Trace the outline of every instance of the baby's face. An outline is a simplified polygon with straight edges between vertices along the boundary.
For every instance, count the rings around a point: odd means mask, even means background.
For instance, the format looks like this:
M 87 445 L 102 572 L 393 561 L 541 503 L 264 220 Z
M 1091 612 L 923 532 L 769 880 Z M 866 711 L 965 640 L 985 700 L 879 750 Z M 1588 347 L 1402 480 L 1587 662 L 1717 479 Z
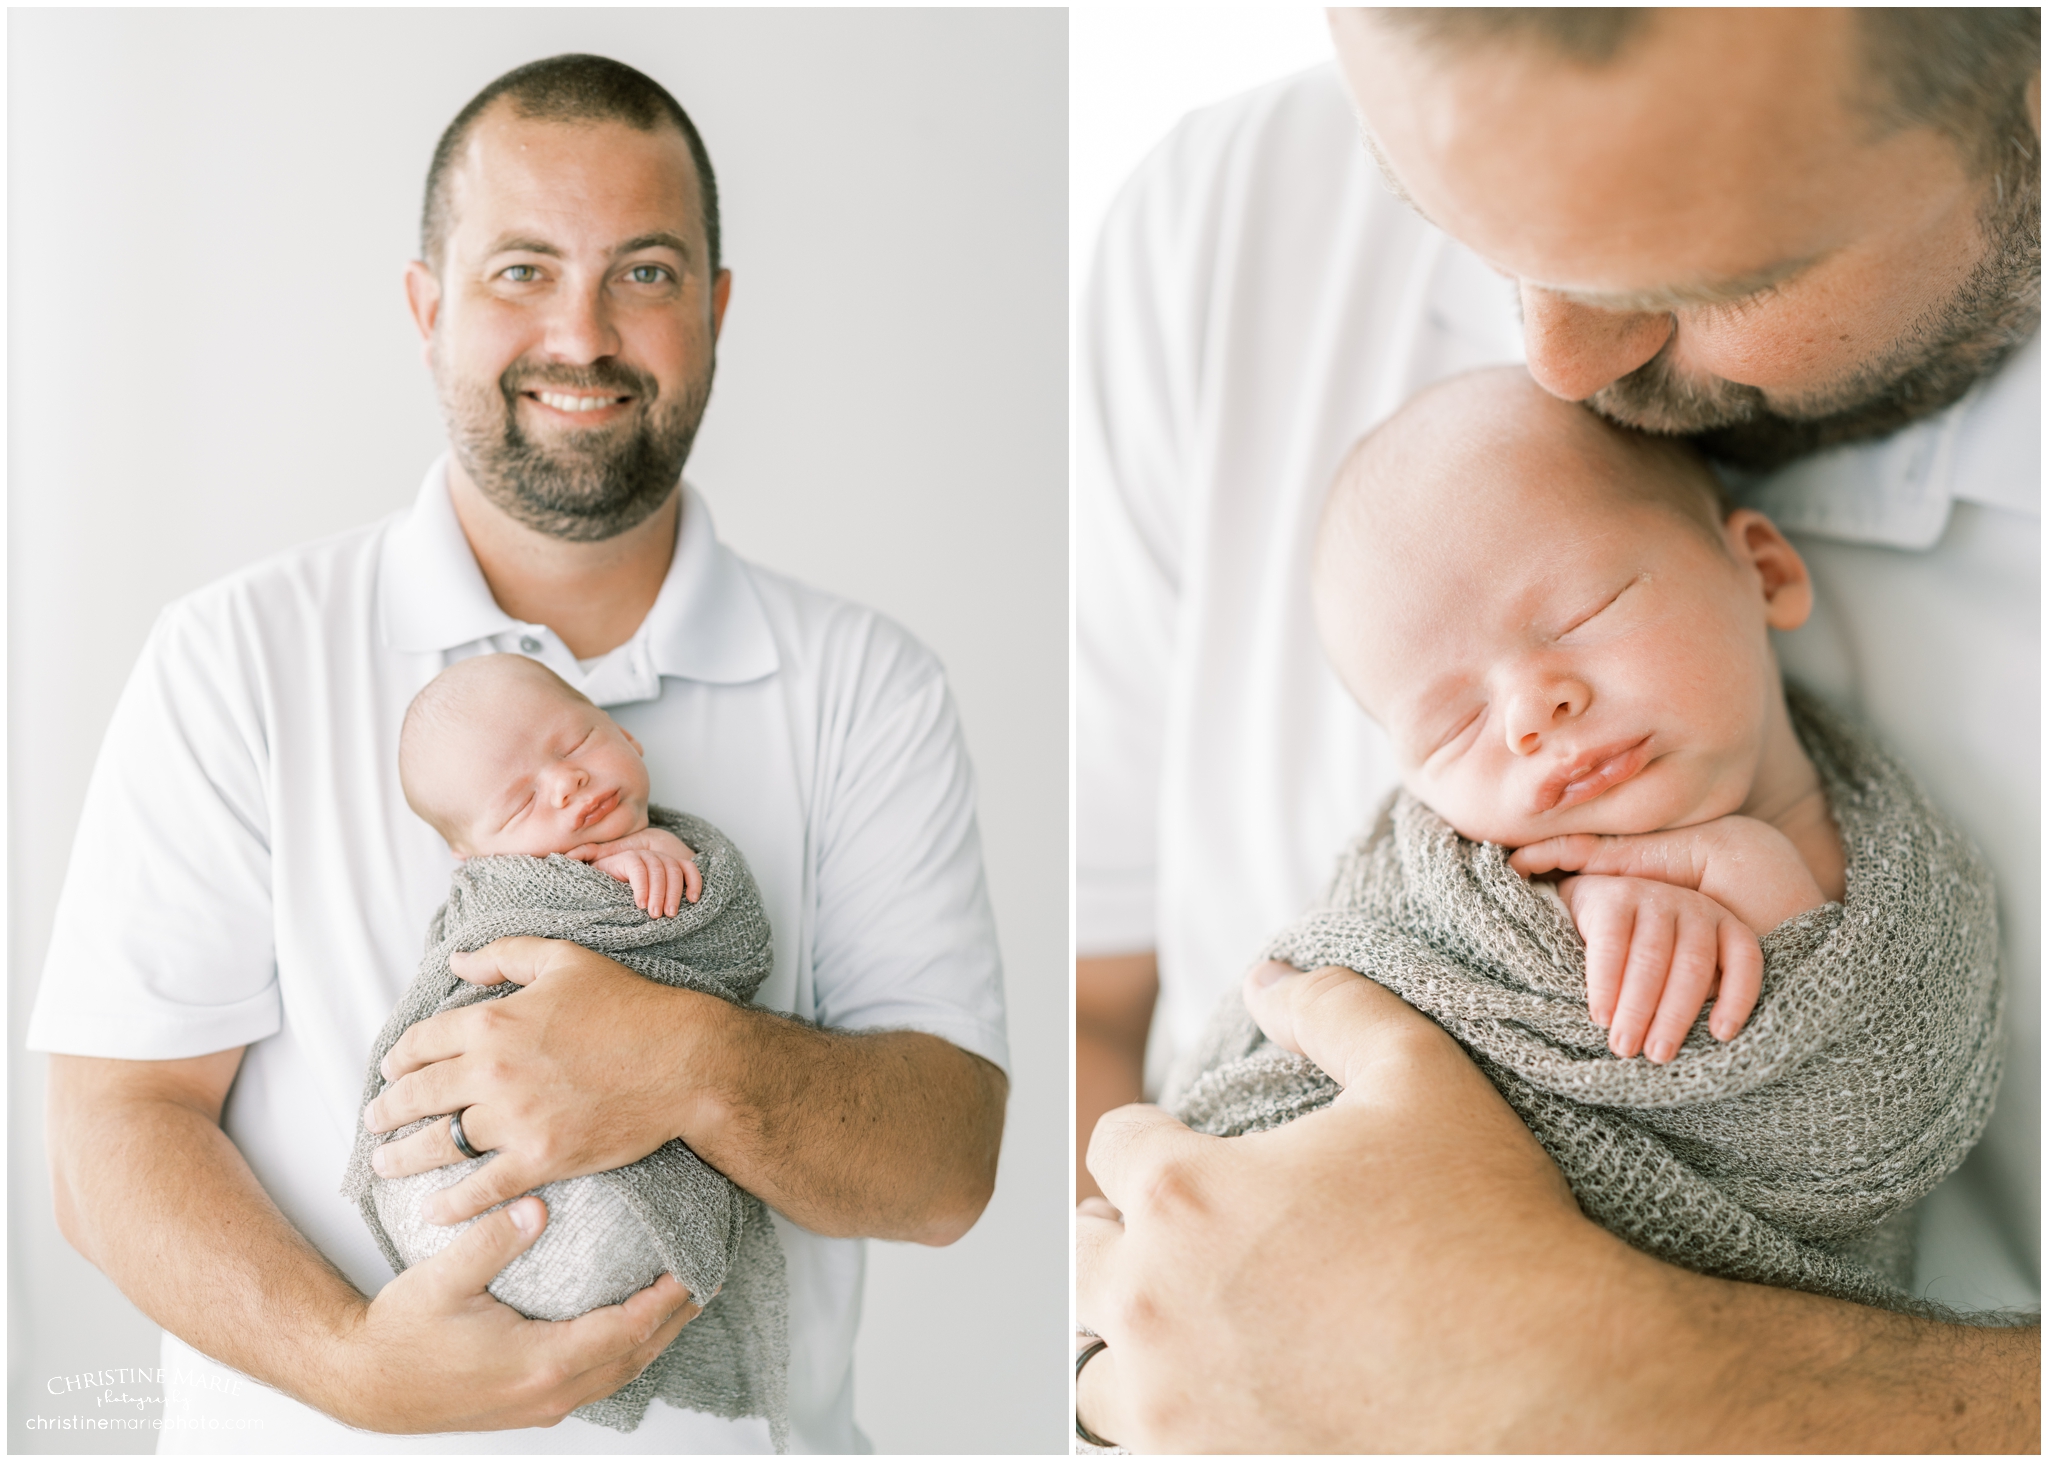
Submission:
M 524 677 L 495 688 L 488 706 L 439 731 L 431 765 L 443 805 L 460 810 L 452 818 L 461 831 L 450 843 L 462 855 L 563 853 L 586 843 L 607 842 L 646 828 L 649 781 L 639 744 L 600 709 Z
M 1735 514 L 1715 540 L 1678 507 L 1635 500 L 1589 483 L 1580 456 L 1553 443 L 1493 452 L 1354 520 L 1348 547 L 1325 556 L 1316 591 L 1326 644 L 1341 675 L 1394 740 L 1408 788 L 1468 838 L 1515 846 L 1570 832 L 1627 834 L 1696 823 L 1741 810 L 1757 778 L 1780 681 L 1766 631 L 1773 614 L 1764 575 L 1748 559 L 1755 533 L 1783 542 L 1758 514 Z

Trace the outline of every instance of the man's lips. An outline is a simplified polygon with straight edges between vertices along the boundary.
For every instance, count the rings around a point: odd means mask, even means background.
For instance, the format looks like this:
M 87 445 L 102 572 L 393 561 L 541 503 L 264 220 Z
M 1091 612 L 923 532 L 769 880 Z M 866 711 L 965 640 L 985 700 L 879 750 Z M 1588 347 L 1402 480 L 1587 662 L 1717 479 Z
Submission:
M 544 416 L 577 426 L 588 426 L 606 423 L 614 419 L 633 403 L 634 397 L 617 393 L 574 389 L 530 388 L 519 391 L 520 397 L 536 406 Z
M 1535 801 L 1537 812 L 1559 811 L 1588 802 L 1638 774 L 1651 759 L 1650 736 L 1646 735 L 1636 741 L 1611 745 L 1577 756 L 1563 764 L 1540 784 Z
M 578 818 L 574 826 L 578 830 L 584 829 L 602 820 L 618 807 L 621 801 L 622 793 L 618 788 L 588 804 Z

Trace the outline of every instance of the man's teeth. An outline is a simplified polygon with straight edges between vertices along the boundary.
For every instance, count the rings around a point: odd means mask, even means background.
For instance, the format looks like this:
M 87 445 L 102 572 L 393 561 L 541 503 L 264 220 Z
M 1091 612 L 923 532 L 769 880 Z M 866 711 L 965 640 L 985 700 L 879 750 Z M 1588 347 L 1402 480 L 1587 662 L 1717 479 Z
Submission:
M 547 392 L 535 392 L 540 401 L 555 409 L 567 412 L 578 412 L 595 410 L 615 404 L 619 398 L 607 396 L 579 397 Z

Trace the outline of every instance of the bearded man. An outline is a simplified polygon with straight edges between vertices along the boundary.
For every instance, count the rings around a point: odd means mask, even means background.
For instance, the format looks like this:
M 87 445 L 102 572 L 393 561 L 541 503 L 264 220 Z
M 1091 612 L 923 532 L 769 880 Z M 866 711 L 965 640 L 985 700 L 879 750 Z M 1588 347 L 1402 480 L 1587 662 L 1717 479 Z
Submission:
M 849 1375 L 866 1235 L 947 1244 L 971 1227 L 991 1192 L 1006 1088 L 1000 969 L 975 832 L 971 774 L 940 666 L 887 620 L 752 567 L 726 551 L 680 473 L 708 398 L 731 277 L 721 266 L 716 176 L 689 116 L 650 78 L 606 58 L 563 55 L 514 70 L 482 91 L 445 131 L 428 174 L 420 258 L 405 280 L 453 447 L 399 518 L 268 561 L 175 603 L 161 617 L 117 709 L 91 786 L 29 1037 L 50 1059 L 50 1144 L 59 1221 L 67 1237 L 164 1328 L 167 1419 L 165 1450 L 242 1444 L 273 1452 L 375 1450 L 365 1432 L 490 1434 L 406 1438 L 391 1450 L 732 1452 L 767 1450 L 769 1426 L 654 1406 L 631 1435 L 564 1417 L 636 1376 L 708 1301 L 666 1277 L 623 1304 L 560 1324 L 531 1323 L 484 1293 L 496 1271 L 535 1239 L 533 1203 L 494 1207 L 547 1181 L 624 1165 L 676 1137 L 775 1211 L 789 1276 L 791 1433 L 800 1450 L 858 1451 Z M 746 853 L 774 929 L 775 967 L 749 1009 L 652 983 L 577 945 L 501 940 L 465 978 L 518 981 L 516 996 L 415 1026 L 403 1072 L 364 1118 L 378 1131 L 456 1111 L 470 1146 L 498 1156 L 452 1195 L 445 1221 L 486 1215 L 440 1254 L 394 1278 L 340 1182 L 357 1118 L 365 1054 L 411 971 L 450 867 L 436 834 L 406 809 L 397 775 L 397 733 L 410 698 L 450 661 L 490 651 L 531 655 L 612 713 L 645 746 L 655 795 L 718 823 Z M 456 1160 L 449 1122 L 389 1145 L 396 1174 Z M 128 892 L 110 917 L 93 891 L 111 878 Z
M 1791 532 L 1814 575 L 1817 613 L 1778 647 L 1786 670 L 1880 733 L 1985 852 L 1996 874 L 2010 999 L 2006 1086 L 1980 1148 L 1922 1207 L 1920 1292 L 1959 1310 L 2032 1309 L 2039 1300 L 2039 11 L 1476 10 L 1332 11 L 1338 63 L 1190 117 L 1129 185 L 1107 224 L 1082 325 L 1076 491 L 1078 1069 L 1082 1192 L 1077 1317 L 1108 1343 L 1081 1352 L 1080 1421 L 1136 1450 L 1971 1450 L 2038 1446 L 2038 1329 L 1952 1325 L 1692 1274 L 1637 1253 L 1581 1216 L 1555 1165 L 1447 1035 L 1352 972 L 1263 967 L 1244 988 L 1260 1024 L 1346 1087 L 1334 1106 L 1273 1132 L 1220 1141 L 1136 1102 L 1151 1031 L 1184 1050 L 1262 945 L 1316 897 L 1342 848 L 1399 778 L 1393 752 L 1321 662 L 1307 587 L 1310 540 L 1324 491 L 1346 449 L 1423 386 L 1465 370 L 1519 359 L 1550 392 L 1647 431 L 1690 434 L 1723 463 L 1739 496 Z

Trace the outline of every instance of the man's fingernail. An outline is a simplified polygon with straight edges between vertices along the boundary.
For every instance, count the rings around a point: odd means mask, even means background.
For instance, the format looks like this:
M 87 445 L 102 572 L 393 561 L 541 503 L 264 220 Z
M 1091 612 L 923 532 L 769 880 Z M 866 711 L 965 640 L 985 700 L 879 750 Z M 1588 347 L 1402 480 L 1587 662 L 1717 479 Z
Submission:
M 1268 961 L 1256 967 L 1253 972 L 1253 983 L 1256 988 L 1268 988 L 1284 977 L 1297 973 L 1292 967 L 1277 961 Z
M 540 1225 L 535 1203 L 522 1201 L 513 1205 L 510 1210 L 515 1227 L 523 1234 L 529 1235 L 538 1232 Z
M 376 1173 L 380 1175 L 388 1175 L 390 1160 L 385 1149 L 380 1147 L 372 1154 L 371 1165 Z

